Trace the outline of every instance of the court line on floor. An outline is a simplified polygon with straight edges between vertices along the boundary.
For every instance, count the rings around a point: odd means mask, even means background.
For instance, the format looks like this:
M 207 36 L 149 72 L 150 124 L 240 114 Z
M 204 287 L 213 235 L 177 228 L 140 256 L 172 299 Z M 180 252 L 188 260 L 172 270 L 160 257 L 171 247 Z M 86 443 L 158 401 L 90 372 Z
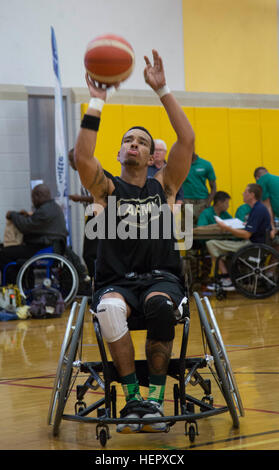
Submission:
M 186 448 L 188 449 L 199 449 L 197 448 L 213 445 L 229 442 L 234 441 L 238 441 L 241 439 L 248 439 L 256 437 L 261 437 L 265 435 L 269 435 L 279 433 L 279 429 L 276 430 L 268 431 L 260 433 L 250 434 L 237 436 L 224 439 L 222 439 L 214 441 L 210 441 L 198 444 L 191 444 L 191 445 Z M 253 443 L 248 443 L 246 444 L 240 445 L 237 447 L 233 446 L 233 447 L 221 449 L 224 450 L 232 450 L 243 447 L 248 447 L 249 445 L 253 445 Z M 272 439 L 272 441 L 279 441 L 279 436 L 278 439 Z M 261 441 L 262 444 L 265 441 Z
M 21 384 L 17 382 L 20 380 L 25 380 L 23 379 L 17 379 L 16 383 L 9 381 L 0 381 L 0 385 L 9 385 L 27 388 L 41 389 L 44 390 L 51 390 L 54 388 L 51 386 L 43 386 L 39 385 Z M 256 409 L 246 408 L 245 406 L 244 410 L 247 411 L 251 411 L 260 413 L 275 414 L 279 414 L 279 411 L 268 410 L 260 409 Z M 100 395 L 101 393 L 103 396 L 103 392 L 99 392 L 95 391 L 93 392 L 88 390 L 88 392 L 87 393 Z M 165 402 L 168 402 L 173 403 L 173 399 L 165 399 Z M 36 377 L 40 379 L 49 378 L 49 376 L 43 376 L 39 377 Z M 221 405 L 215 404 L 216 407 L 220 407 L 224 405 Z M 73 389 L 72 391 L 73 393 L 77 390 Z M 124 395 L 119 395 L 120 397 L 124 397 Z

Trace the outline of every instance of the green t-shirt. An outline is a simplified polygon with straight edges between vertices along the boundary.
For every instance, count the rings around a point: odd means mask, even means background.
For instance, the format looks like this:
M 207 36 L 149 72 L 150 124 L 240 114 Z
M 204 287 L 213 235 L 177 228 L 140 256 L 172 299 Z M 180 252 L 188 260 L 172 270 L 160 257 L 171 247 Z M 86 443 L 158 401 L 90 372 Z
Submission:
M 270 200 L 271 205 L 274 215 L 278 217 L 279 217 L 279 176 L 273 175 L 269 173 L 265 173 L 267 174 L 262 175 L 257 182 L 262 188 L 263 192 L 262 196 L 262 200 L 265 201 L 268 197 Z
M 203 226 L 207 225 L 216 224 L 216 221 L 214 217 L 214 216 L 218 215 L 216 214 L 213 206 L 210 206 L 202 211 L 199 217 L 197 224 L 197 226 Z M 227 212 L 227 211 L 223 211 L 219 216 L 222 220 L 229 219 L 233 217 Z
M 251 207 L 247 204 L 241 204 L 237 209 L 235 214 L 235 218 L 237 218 L 244 222 L 246 222 L 248 218 L 248 216 L 251 210 Z
M 206 184 L 207 180 L 211 181 L 215 181 L 216 179 L 215 173 L 212 164 L 208 161 L 197 156 L 197 158 L 192 164 L 188 175 L 182 185 L 185 199 L 207 199 L 209 194 Z

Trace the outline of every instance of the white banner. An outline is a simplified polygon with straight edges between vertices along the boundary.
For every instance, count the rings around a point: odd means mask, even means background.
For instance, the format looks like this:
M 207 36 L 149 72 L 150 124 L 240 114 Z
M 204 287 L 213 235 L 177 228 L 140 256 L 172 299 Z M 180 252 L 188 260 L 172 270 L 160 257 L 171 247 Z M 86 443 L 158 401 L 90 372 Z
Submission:
M 63 100 L 61 83 L 59 67 L 57 46 L 55 34 L 53 27 L 51 27 L 51 42 L 52 46 L 53 68 L 55 76 L 55 147 L 56 169 L 56 174 L 57 194 L 56 201 L 61 207 L 64 213 L 68 229 L 69 231 L 68 222 L 68 209 L 67 186 L 67 167 L 68 163 L 64 127 Z

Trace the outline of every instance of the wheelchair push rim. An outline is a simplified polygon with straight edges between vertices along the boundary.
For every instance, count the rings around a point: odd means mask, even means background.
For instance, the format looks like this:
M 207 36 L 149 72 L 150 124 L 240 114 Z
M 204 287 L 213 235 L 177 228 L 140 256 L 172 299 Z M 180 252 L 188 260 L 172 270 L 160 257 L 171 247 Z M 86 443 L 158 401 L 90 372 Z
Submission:
M 228 379 L 231 392 L 238 410 L 241 417 L 244 417 L 245 413 L 242 401 L 235 378 L 226 350 L 215 316 L 208 297 L 204 297 L 204 301 L 206 306 L 209 318 L 208 319 L 210 325 L 211 331 L 215 340 L 218 353 L 225 369 L 226 373 Z
M 215 339 L 212 333 L 210 325 L 205 311 L 201 300 L 198 293 L 194 292 L 194 296 L 198 311 L 200 322 L 205 356 L 208 360 L 208 366 L 211 371 L 220 390 L 226 402 L 235 428 L 239 428 L 239 421 L 233 396 L 230 386 L 229 380 L 223 362 L 221 361 Z M 211 365 L 212 361 L 214 363 L 214 367 L 215 371 Z M 208 354 L 210 351 L 211 355 Z M 211 356 L 213 360 L 211 360 Z
M 57 368 L 56 375 L 54 381 L 52 393 L 50 401 L 47 423 L 49 425 L 53 424 L 53 417 L 55 413 L 56 408 L 60 390 L 64 375 L 66 366 L 68 361 L 68 357 L 69 349 L 71 344 L 73 333 L 75 329 L 78 303 L 74 302 L 71 309 L 68 320 L 62 345 Z
M 75 323 L 73 335 L 71 335 L 67 350 L 69 352 L 63 363 L 65 362 L 65 368 L 63 372 L 63 376 L 61 381 L 59 381 L 59 389 L 57 389 L 57 402 L 54 420 L 53 431 L 53 435 L 55 436 L 59 433 L 59 428 L 62 418 L 64 409 L 80 370 L 80 366 L 82 363 L 82 346 L 83 328 L 85 309 L 87 302 L 87 298 L 83 298 L 78 313 L 76 323 Z

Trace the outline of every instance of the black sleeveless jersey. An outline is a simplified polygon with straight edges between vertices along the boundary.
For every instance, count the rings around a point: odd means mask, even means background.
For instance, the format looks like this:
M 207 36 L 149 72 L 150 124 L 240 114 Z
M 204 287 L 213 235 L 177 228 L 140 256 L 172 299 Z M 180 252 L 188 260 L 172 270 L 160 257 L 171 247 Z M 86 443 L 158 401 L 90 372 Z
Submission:
M 108 204 L 104 211 L 96 218 L 97 222 L 99 217 L 103 217 L 102 221 L 104 224 L 101 236 L 99 236 L 96 269 L 95 285 L 97 289 L 122 280 L 127 274 L 132 272 L 140 274 L 147 273 L 157 269 L 166 270 L 180 277 L 180 252 L 175 246 L 176 239 L 175 234 L 175 224 L 173 215 L 167 203 L 165 194 L 160 182 L 153 178 L 147 178 L 144 187 L 139 187 L 125 182 L 119 177 L 114 177 L 107 172 L 104 173 L 113 181 L 115 188 L 114 192 L 108 198 Z

